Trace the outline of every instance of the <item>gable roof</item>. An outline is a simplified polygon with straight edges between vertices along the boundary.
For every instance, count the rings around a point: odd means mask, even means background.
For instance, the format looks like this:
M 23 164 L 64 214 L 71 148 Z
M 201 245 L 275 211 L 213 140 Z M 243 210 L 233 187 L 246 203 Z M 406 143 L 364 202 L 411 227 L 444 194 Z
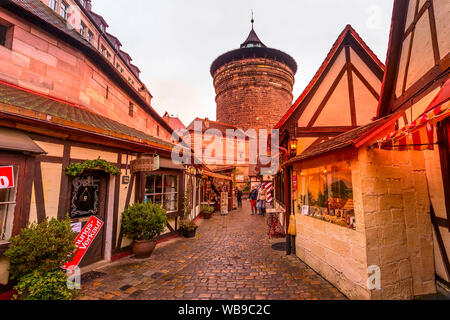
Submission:
M 333 59 L 337 54 L 341 46 L 348 37 L 352 37 L 364 50 L 372 59 L 382 72 L 384 71 L 384 65 L 378 58 L 375 54 L 368 46 L 351 25 L 347 25 L 341 33 L 329 52 L 326 57 L 322 64 L 314 76 L 305 89 L 293 105 L 282 118 L 279 122 L 275 127 L 275 129 L 281 129 L 283 126 L 299 107 L 302 102 L 310 93 L 315 86 L 320 84 L 320 79 L 325 76 L 327 68 L 331 63 Z

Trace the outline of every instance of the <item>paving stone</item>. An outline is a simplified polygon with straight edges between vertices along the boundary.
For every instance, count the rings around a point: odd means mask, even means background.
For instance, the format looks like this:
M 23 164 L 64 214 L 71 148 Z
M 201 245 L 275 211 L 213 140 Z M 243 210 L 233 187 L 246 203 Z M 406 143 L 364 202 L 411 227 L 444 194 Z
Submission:
M 274 242 L 268 239 L 266 218 L 250 215 L 250 207 L 246 203 L 242 210 L 234 211 L 225 217 L 216 216 L 209 220 L 202 221 L 196 238 L 192 239 L 179 238 L 158 246 L 150 259 L 138 261 L 132 258 L 124 259 L 118 263 L 101 269 L 102 277 L 82 286 L 82 291 L 78 298 L 82 300 L 117 300 L 121 299 L 134 300 L 183 300 L 211 299 L 282 300 L 286 299 L 293 300 L 313 299 L 341 300 L 345 298 L 338 290 L 294 256 L 286 256 L 284 252 L 279 252 L 272 249 Z

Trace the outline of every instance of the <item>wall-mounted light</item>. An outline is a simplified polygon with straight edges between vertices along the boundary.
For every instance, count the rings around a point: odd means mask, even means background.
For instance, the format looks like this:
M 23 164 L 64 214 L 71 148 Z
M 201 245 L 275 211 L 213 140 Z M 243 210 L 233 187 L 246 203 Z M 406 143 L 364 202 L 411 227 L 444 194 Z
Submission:
M 297 154 L 297 139 L 293 138 L 292 137 L 289 141 L 289 147 L 290 155 L 291 157 L 295 157 Z

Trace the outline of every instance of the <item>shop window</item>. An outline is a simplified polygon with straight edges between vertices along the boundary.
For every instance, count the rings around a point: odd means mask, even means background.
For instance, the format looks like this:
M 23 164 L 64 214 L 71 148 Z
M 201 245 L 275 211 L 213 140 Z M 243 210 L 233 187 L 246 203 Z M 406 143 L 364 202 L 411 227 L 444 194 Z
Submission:
M 355 230 L 356 224 L 353 201 L 353 193 L 351 169 L 347 163 L 343 162 L 338 164 L 299 171 L 294 171 L 293 182 L 292 188 L 296 197 L 295 199 L 297 212 L 304 215 L 309 216 Z
M 145 201 L 151 201 L 152 203 L 161 205 L 168 213 L 177 212 L 179 207 L 178 202 L 179 185 L 178 176 L 174 175 L 160 175 L 157 174 L 153 175 L 147 175 L 146 179 L 145 196 Z
M 16 203 L 16 188 L 10 188 L 8 189 L 0 189 L 0 241 L 6 241 L 10 239 L 12 235 L 13 222 L 14 218 L 14 211 Z M 17 181 L 17 174 L 14 180 Z

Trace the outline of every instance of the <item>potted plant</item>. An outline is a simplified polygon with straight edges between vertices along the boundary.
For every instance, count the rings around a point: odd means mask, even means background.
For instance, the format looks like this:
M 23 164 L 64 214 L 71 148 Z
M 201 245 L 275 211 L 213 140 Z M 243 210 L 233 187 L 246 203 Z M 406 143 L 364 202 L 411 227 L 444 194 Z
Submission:
M 182 220 L 180 223 L 180 228 L 182 236 L 186 238 L 193 238 L 196 236 L 196 232 L 198 228 L 198 226 L 192 221 Z
M 215 212 L 215 208 L 213 206 L 207 205 L 202 205 L 201 208 L 201 213 L 203 214 L 203 218 L 206 219 L 211 219 L 214 212 Z
M 190 197 L 190 192 L 186 191 L 184 196 L 183 199 L 183 211 L 181 216 L 180 217 L 180 232 L 183 237 L 187 238 L 191 238 L 195 237 L 197 228 L 199 227 L 195 224 L 195 222 L 189 220 L 189 216 L 191 212 L 192 208 L 191 202 L 188 200 L 192 197 Z
M 164 230 L 167 222 L 167 218 L 166 211 L 159 205 L 149 202 L 145 203 L 135 203 L 124 211 L 122 215 L 122 225 L 123 235 L 133 241 L 132 245 L 132 249 L 137 259 L 144 259 L 150 257 L 156 246 L 155 238 L 161 234 Z

